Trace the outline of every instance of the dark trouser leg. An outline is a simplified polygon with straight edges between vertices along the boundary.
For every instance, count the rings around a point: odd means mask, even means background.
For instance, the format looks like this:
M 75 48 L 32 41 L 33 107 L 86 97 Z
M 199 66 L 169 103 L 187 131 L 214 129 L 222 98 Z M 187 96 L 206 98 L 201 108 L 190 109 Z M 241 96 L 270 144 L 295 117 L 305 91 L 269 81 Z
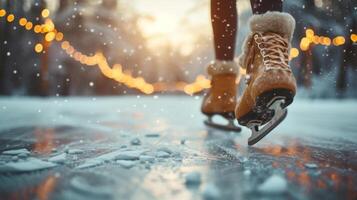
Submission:
M 262 14 L 268 11 L 277 11 L 282 12 L 283 2 L 283 0 L 250 0 L 253 13 L 254 14 Z
M 215 51 L 216 59 L 221 60 L 233 60 L 234 56 L 235 43 L 236 39 L 237 25 L 237 17 L 236 0 L 211 0 L 211 19 L 213 30 Z

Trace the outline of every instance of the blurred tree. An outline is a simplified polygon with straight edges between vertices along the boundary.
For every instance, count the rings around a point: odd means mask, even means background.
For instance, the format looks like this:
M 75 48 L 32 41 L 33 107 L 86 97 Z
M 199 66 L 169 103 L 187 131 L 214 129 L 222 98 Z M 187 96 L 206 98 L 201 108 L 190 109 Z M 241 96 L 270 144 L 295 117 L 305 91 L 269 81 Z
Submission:
M 2 53 L 0 59 L 1 66 L 0 73 L 0 93 L 8 95 L 40 95 L 41 93 L 39 90 L 40 86 L 40 82 L 37 75 L 39 71 L 38 66 L 38 60 L 33 49 L 34 44 L 38 41 L 38 37 L 32 32 L 27 31 L 18 25 L 17 20 L 21 17 L 25 17 L 29 20 L 35 23 L 39 23 L 39 18 L 34 17 L 38 14 L 37 10 L 42 6 L 44 6 L 44 2 L 39 0 L 22 1 L 18 0 L 10 1 L 11 0 L 6 1 L 2 0 L 0 5 L 10 14 L 14 14 L 16 18 L 14 22 L 8 23 L 4 17 L 0 22 L 1 29 L 0 32 L 0 37 Z
M 350 34 L 355 30 L 356 13 L 355 9 L 357 2 L 350 0 L 339 1 L 329 0 L 303 0 L 299 1 L 287 1 L 285 4 L 285 10 L 292 14 L 295 18 L 297 23 L 295 35 L 292 46 L 299 47 L 301 38 L 305 36 L 305 32 L 307 28 L 312 28 L 317 35 L 322 36 L 326 36 L 332 39 L 338 36 L 343 36 L 346 42 L 341 46 L 335 46 L 332 44 L 328 46 L 316 45 L 312 44 L 307 51 L 302 51 L 299 57 L 291 62 L 297 78 L 298 84 L 310 89 L 313 93 L 317 93 L 312 95 L 318 97 L 343 97 L 349 84 L 347 77 L 347 72 L 349 71 L 349 67 L 356 66 L 355 60 L 353 56 L 356 54 L 356 47 L 352 43 L 350 39 Z M 336 83 L 334 85 L 335 89 L 331 89 L 332 83 Z M 319 90 L 324 92 L 320 94 L 317 94 Z
M 1 21 L 0 22 L 0 47 L 1 51 L 0 58 L 0 94 L 3 95 L 8 95 L 6 91 L 5 71 L 6 65 L 7 52 L 9 51 L 7 43 L 7 39 L 10 31 L 9 28 L 10 25 L 8 23 Z M 2 8 L 6 10 L 9 10 L 10 8 L 10 3 L 6 0 L 0 0 L 0 8 Z

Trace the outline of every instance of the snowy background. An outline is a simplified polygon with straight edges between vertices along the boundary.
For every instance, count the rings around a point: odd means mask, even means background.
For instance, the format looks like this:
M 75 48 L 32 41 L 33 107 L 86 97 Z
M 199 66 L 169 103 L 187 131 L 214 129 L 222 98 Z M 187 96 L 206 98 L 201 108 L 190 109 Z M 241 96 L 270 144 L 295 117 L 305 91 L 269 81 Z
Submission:
M 6 15 L 0 19 L 0 94 L 5 95 L 55 96 L 82 95 L 113 95 L 140 94 L 140 90 L 128 88 L 128 84 L 119 83 L 104 76 L 98 66 L 88 66 L 74 59 L 76 53 L 62 49 L 63 42 L 68 41 L 74 49 L 84 55 L 92 56 L 98 52 L 102 52 L 110 67 L 120 64 L 124 73 L 141 78 L 155 86 L 155 93 L 172 94 L 185 94 L 182 90 L 185 84 L 195 82 L 197 76 L 202 75 L 206 76 L 205 67 L 213 59 L 212 36 L 209 14 L 209 0 L 189 1 L 141 0 L 41 0 L 15 1 L 1 0 L 0 7 L 16 17 L 13 22 L 7 22 Z M 291 64 L 300 88 L 299 96 L 313 98 L 357 98 L 357 61 L 356 57 L 357 27 L 357 2 L 352 0 L 300 0 L 284 2 L 284 10 L 292 14 L 297 22 L 293 43 L 294 52 Z M 34 24 L 48 24 L 49 19 L 55 26 L 55 32 L 61 32 L 65 37 L 61 40 L 47 40 L 46 33 L 38 34 L 19 25 L 18 21 L 22 16 Z M 242 41 L 247 33 L 247 19 L 251 16 L 250 3 L 246 0 L 238 0 L 237 5 L 239 12 L 239 28 L 236 46 L 236 56 L 240 53 Z M 36 43 L 44 47 L 39 53 L 35 52 Z M 48 16 L 41 13 L 46 8 L 51 12 Z

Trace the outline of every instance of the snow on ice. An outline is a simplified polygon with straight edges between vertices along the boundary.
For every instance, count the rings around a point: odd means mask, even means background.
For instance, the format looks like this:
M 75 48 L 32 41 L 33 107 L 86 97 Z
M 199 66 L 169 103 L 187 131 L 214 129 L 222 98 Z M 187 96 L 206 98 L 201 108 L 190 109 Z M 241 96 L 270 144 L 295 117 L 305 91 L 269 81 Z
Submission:
M 268 194 L 279 194 L 284 193 L 287 189 L 287 182 L 286 180 L 283 176 L 274 174 L 264 181 L 265 182 L 258 187 L 258 191 Z
M 121 166 L 127 169 L 129 169 L 133 167 L 136 163 L 135 161 L 127 160 L 117 160 L 116 163 L 117 163 Z
M 66 160 L 66 153 L 62 153 L 60 154 L 55 156 L 48 159 L 48 161 L 61 164 L 65 162 Z
M 24 172 L 28 172 L 32 171 L 45 169 L 52 168 L 56 166 L 57 165 L 51 162 L 47 162 L 36 158 L 32 158 L 32 157 L 25 160 L 19 160 L 16 162 L 10 162 L 3 164 L 5 165 L 0 165 L 0 172 L 17 173 Z
M 68 149 L 67 153 L 70 154 L 80 154 L 84 153 L 84 151 L 80 149 Z
M 203 191 L 203 194 L 202 195 L 205 200 L 215 200 L 220 199 L 221 194 L 219 190 L 215 184 L 211 183 L 210 183 L 206 185 Z
M 15 155 L 24 154 L 29 155 L 30 153 L 28 150 L 23 148 L 23 149 L 8 150 L 3 152 L 2 153 L 2 154 L 7 155 Z

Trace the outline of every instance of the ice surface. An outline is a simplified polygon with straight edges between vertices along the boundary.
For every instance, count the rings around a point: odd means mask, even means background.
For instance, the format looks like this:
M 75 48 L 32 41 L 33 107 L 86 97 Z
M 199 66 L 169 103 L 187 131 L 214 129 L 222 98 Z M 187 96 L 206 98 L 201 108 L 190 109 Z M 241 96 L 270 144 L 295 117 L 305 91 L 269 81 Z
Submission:
M 140 161 L 143 162 L 148 162 L 153 163 L 155 161 L 155 157 L 146 155 L 140 155 L 139 158 Z
M 70 184 L 73 189 L 84 194 L 89 195 L 94 195 L 94 197 L 97 197 L 101 199 L 104 198 L 106 199 L 112 195 L 112 188 L 107 186 L 110 183 L 106 183 L 95 177 L 98 180 L 86 180 L 89 178 L 85 178 L 78 176 L 76 176 L 71 179 Z
M 56 163 L 64 163 L 66 160 L 66 153 L 62 153 L 60 154 L 55 156 L 48 159 L 48 161 Z
M 128 169 L 133 167 L 136 163 L 135 161 L 127 160 L 117 160 L 116 163 L 117 163 L 121 166 Z
M 23 149 L 9 150 L 2 152 L 2 154 L 7 155 L 15 155 L 24 154 L 29 155 L 30 153 L 27 149 L 21 148 Z
M 12 156 L 11 159 L 11 160 L 16 162 L 17 161 L 19 160 L 19 157 L 15 155 L 16 156 Z
M 205 187 L 203 191 L 203 195 L 202 193 L 204 199 L 207 200 L 215 200 L 220 199 L 220 197 L 221 195 L 219 190 L 216 185 L 212 183 L 208 183 Z
M 141 145 L 141 142 L 139 138 L 135 138 L 133 139 L 132 139 L 130 143 L 133 145 Z
M 29 153 L 25 152 L 21 153 L 16 156 L 21 159 L 24 159 L 28 157 L 29 155 Z
M 258 191 L 268 194 L 275 194 L 284 193 L 287 189 L 287 182 L 285 178 L 283 176 L 274 174 L 267 179 L 266 178 L 265 182 L 258 187 Z
M 291 199 L 347 199 L 349 191 L 357 191 L 356 185 L 350 185 L 351 181 L 357 180 L 355 171 L 357 131 L 355 120 L 357 116 L 357 101 L 296 101 L 289 108 L 289 114 L 285 121 L 263 140 L 254 147 L 248 147 L 246 143 L 250 133 L 245 127 L 240 134 L 232 134 L 205 127 L 202 121 L 205 117 L 199 113 L 199 107 L 201 102 L 189 97 L 167 97 L 158 100 L 142 97 L 140 101 L 130 97 L 111 98 L 98 98 L 94 101 L 86 98 L 0 99 L 0 139 L 3 149 L 19 149 L 25 147 L 36 154 L 26 153 L 27 158 L 20 154 L 10 155 L 0 154 L 0 170 L 6 174 L 0 176 L 0 191 L 10 197 L 19 192 L 30 192 L 28 199 L 36 199 L 38 194 L 34 187 L 53 184 L 55 189 L 49 192 L 50 199 L 77 199 L 72 196 L 60 196 L 66 192 L 80 194 L 78 199 L 107 199 L 97 197 L 113 195 L 109 199 L 149 199 L 170 199 L 174 200 L 189 199 L 274 199 L 272 194 L 294 194 Z M 29 157 L 35 156 L 42 162 L 46 162 L 52 165 L 60 165 L 51 160 L 63 153 L 67 153 L 66 166 L 34 173 L 15 173 L 8 176 L 9 165 L 23 162 Z M 130 145 L 133 138 L 141 139 L 141 145 Z M 42 132 L 50 137 L 37 137 L 37 132 Z M 54 179 L 46 177 L 56 173 L 62 174 Z M 279 173 L 278 178 L 266 177 L 272 173 Z M 336 174 L 337 180 L 347 180 L 336 182 L 332 174 Z M 301 181 L 301 175 L 307 176 L 306 180 Z M 303 167 L 295 164 L 302 161 Z M 159 154 L 170 159 L 157 157 Z M 315 164 L 319 169 L 313 171 Z M 319 187 L 320 181 L 325 188 Z M 4 105 L 8 110 L 1 110 Z M 106 180 L 113 177 L 113 182 Z M 289 173 L 296 174 L 292 178 Z M 141 107 L 144 103 L 148 107 Z
M 191 185 L 199 185 L 201 182 L 201 174 L 198 172 L 191 172 L 187 174 L 186 173 L 185 180 L 186 185 L 190 186 Z
M 84 163 L 74 168 L 79 169 L 91 168 L 97 166 L 98 166 L 104 163 L 103 161 L 95 159 L 90 159 L 92 160 L 88 160 Z
M 147 137 L 151 137 L 155 138 L 156 137 L 160 137 L 160 134 L 156 133 L 149 133 L 144 135 Z
M 1 110 L 0 119 L 0 130 L 7 130 L 18 127 L 35 126 L 49 126 L 49 119 L 56 125 L 71 126 L 78 127 L 89 128 L 106 132 L 112 132 L 113 128 L 94 123 L 86 123 L 80 118 L 73 116 L 63 115 L 63 113 L 87 113 L 88 117 L 95 117 L 87 112 L 105 114 L 105 119 L 112 120 L 116 120 L 116 109 L 121 108 L 121 112 L 134 111 L 133 105 L 150 105 L 142 110 L 142 112 L 152 114 L 151 119 L 158 117 L 165 118 L 169 123 L 185 124 L 190 120 L 190 128 L 203 128 L 202 122 L 203 118 L 198 110 L 192 109 L 200 106 L 200 102 L 193 99 L 174 96 L 168 96 L 157 101 L 149 97 L 147 98 L 134 99 L 130 97 L 112 98 L 97 98 L 95 109 L 91 98 L 72 98 L 67 102 L 60 98 L 36 99 L 38 98 L 0 98 L 0 105 L 6 107 L 6 110 Z M 353 100 L 329 100 L 317 101 L 299 99 L 289 106 L 289 113 L 287 118 L 276 130 L 282 134 L 300 135 L 323 134 L 327 137 L 338 137 L 357 142 L 357 137 L 354 137 L 357 129 L 354 125 L 357 111 L 357 103 Z M 164 109 L 164 112 L 152 112 L 161 110 Z M 18 112 L 8 112 L 15 109 Z M 342 129 L 345 134 L 339 134 Z M 38 113 L 39 108 L 44 112 Z M 121 102 L 119 107 L 116 102 Z M 8 120 L 16 118 L 20 120 Z M 305 117 L 308 112 L 309 117 Z M 149 134 L 153 132 L 148 130 Z M 343 118 L 338 116 L 344 116 Z
M 119 160 L 138 160 L 141 154 L 147 151 L 143 150 L 133 150 L 131 151 L 122 151 L 117 154 L 114 158 L 114 159 Z
M 184 145 L 186 143 L 186 139 L 181 139 L 180 142 L 181 145 Z
M 168 153 L 168 154 L 172 154 L 173 153 L 172 150 L 171 150 L 167 147 L 161 147 L 156 150 L 161 151 Z
M 84 153 L 84 151 L 80 149 L 68 149 L 67 153 L 70 154 L 80 154 Z
M 246 176 L 250 176 L 251 175 L 251 171 L 248 169 L 246 170 L 244 170 L 243 174 Z
M 157 151 L 156 156 L 156 157 L 161 158 L 166 158 L 170 157 L 170 154 L 164 151 Z
M 0 172 L 28 172 L 32 171 L 45 169 L 52 168 L 56 166 L 56 164 L 49 162 L 44 161 L 36 158 L 31 157 L 24 160 L 20 160 L 16 162 L 10 162 L 3 164 L 5 165 L 0 165 Z

